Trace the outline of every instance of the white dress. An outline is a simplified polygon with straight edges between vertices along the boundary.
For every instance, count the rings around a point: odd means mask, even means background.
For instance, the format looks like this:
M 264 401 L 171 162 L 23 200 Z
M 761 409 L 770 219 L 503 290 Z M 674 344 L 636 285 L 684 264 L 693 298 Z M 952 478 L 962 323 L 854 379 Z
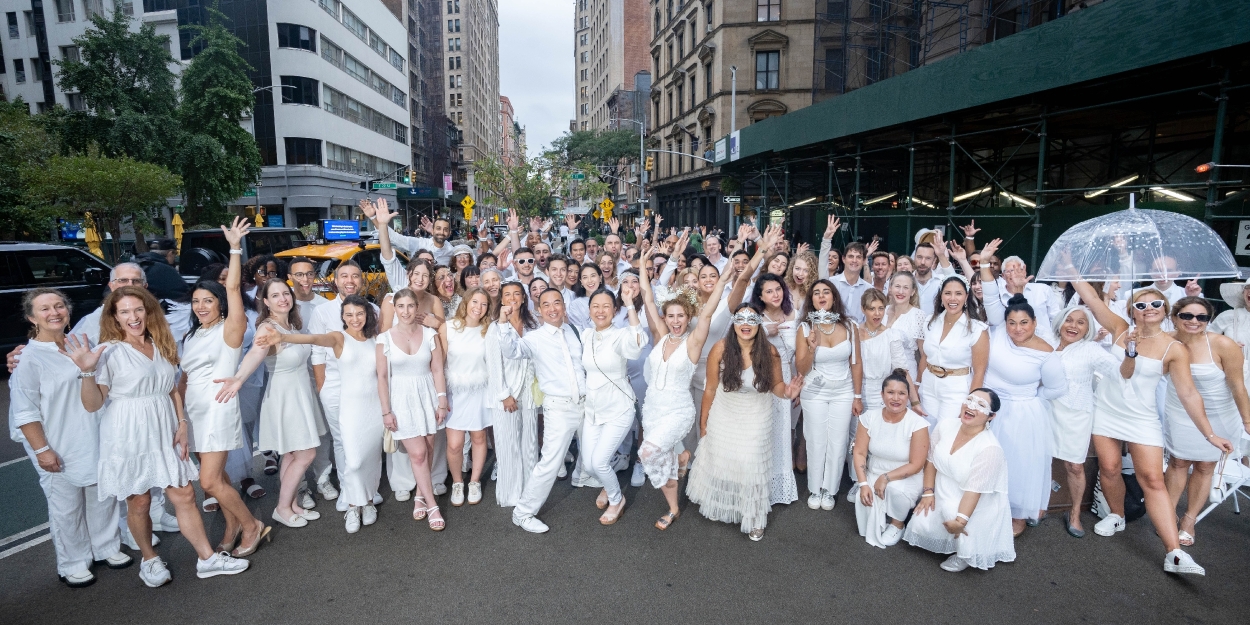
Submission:
M 689 389 L 697 364 L 691 361 L 687 352 L 688 334 L 675 348 L 668 359 L 664 359 L 664 349 L 667 339 L 661 341 L 646 359 L 646 380 L 648 393 L 642 409 L 643 440 L 639 448 L 639 459 L 653 486 L 659 488 L 678 477 L 678 455 L 684 451 L 683 439 L 693 426 L 698 415 L 698 410 L 693 402 Z
M 1052 453 L 1054 457 L 1070 463 L 1084 463 L 1088 457 L 1093 423 L 1095 373 L 1100 374 L 1103 379 L 1109 376 L 1119 376 L 1118 368 L 1119 364 L 1100 344 L 1087 340 L 1083 340 L 1070 345 L 1058 353 L 1064 367 L 1067 381 L 1065 394 L 1051 400 L 1053 448 Z
M 969 320 L 966 314 L 960 316 L 954 323 L 944 339 L 940 337 L 944 324 L 944 313 L 940 315 L 926 326 L 923 348 L 928 364 L 950 369 L 970 368 L 972 364 L 972 348 L 987 328 L 986 324 L 977 320 Z M 923 407 L 931 424 L 944 419 L 956 419 L 960 413 L 962 404 L 970 389 L 972 374 L 952 375 L 942 378 L 928 370 L 923 372 L 919 390 Z
M 771 506 L 769 482 L 773 464 L 777 461 L 771 451 L 774 426 L 772 393 L 760 393 L 754 387 L 754 373 L 752 367 L 742 371 L 742 386 L 738 391 L 730 392 L 719 386 L 709 413 L 706 436 L 700 441 L 690 473 L 686 492 L 689 499 L 700 507 L 700 513 L 708 519 L 730 523 L 739 523 L 742 532 L 765 528 Z
M 449 320 L 447 327 L 447 358 L 445 370 L 450 400 L 450 413 L 446 421 L 446 427 L 462 431 L 480 431 L 492 425 L 487 400 L 489 384 L 486 361 L 486 342 L 480 327 L 466 327 L 460 330 L 455 329 L 455 323 Z
M 1103 377 L 1096 390 L 1092 434 L 1128 442 L 1163 448 L 1164 438 L 1158 409 L 1156 391 L 1163 376 L 1163 360 L 1150 358 L 1139 354 L 1136 360 L 1133 376 L 1126 380 L 1118 373 Z M 1118 366 L 1125 356 L 1125 349 L 1115 344 L 1109 349 Z M 1169 350 L 1178 343 L 1174 341 L 1165 349 L 1164 358 Z
M 906 361 L 906 367 L 913 380 L 917 378 L 918 368 L 918 346 L 917 341 L 924 338 L 926 323 L 926 317 L 920 307 L 914 307 L 896 318 L 886 320 L 886 325 L 896 332 L 898 338 L 901 342 Z
M 376 342 L 373 337 L 359 342 L 345 332 L 340 332 L 343 336 L 342 354 L 336 359 L 341 381 L 340 391 L 339 424 L 346 466 L 338 467 L 341 495 L 348 506 L 363 506 L 372 504 L 373 496 L 377 492 L 382 470 L 382 442 L 384 430 L 377 380 Z
M 259 438 L 260 449 L 274 451 L 280 454 L 307 449 L 316 449 L 320 444 L 320 439 L 327 431 L 318 399 L 308 372 L 308 361 L 312 351 L 312 345 L 288 343 L 282 343 L 277 346 L 277 353 L 266 356 L 265 363 L 271 377 L 266 387 L 260 411 Z M 276 323 L 270 323 L 281 333 L 288 334 L 293 332 Z
M 1242 345 L 1243 357 L 1250 356 L 1250 350 L 1245 346 L 1250 345 L 1250 311 L 1243 307 L 1239 307 L 1220 313 L 1211 323 L 1209 327 L 1210 331 L 1222 334 L 1232 339 Z M 1246 357 L 1243 361 L 1243 379 L 1250 380 L 1250 357 Z
M 869 436 L 866 477 L 867 484 L 873 488 L 881 475 L 906 465 L 910 459 L 911 439 L 915 432 L 929 427 L 925 419 L 909 409 L 898 423 L 886 422 L 881 408 L 866 411 L 857 421 L 865 427 Z M 881 537 L 891 519 L 903 521 L 915 506 L 923 489 L 923 470 L 904 479 L 891 481 L 887 484 L 884 498 L 879 498 L 873 493 L 873 506 L 864 506 L 856 489 L 855 506 L 858 531 L 868 544 L 881 548 L 887 547 L 881 542 Z
M 390 330 L 377 336 L 377 343 L 381 345 L 388 362 L 390 402 L 391 409 L 395 415 L 397 430 L 391 434 L 396 441 L 435 434 L 439 428 L 436 416 L 437 394 L 430 366 L 434 351 L 437 347 L 437 331 L 427 327 L 418 326 L 422 334 L 421 343 L 415 354 L 407 354 L 393 342 Z
M 860 354 L 863 371 L 862 395 L 865 410 L 882 408 L 884 404 L 882 397 L 882 384 L 895 368 L 914 369 L 916 365 L 913 340 L 913 350 L 910 355 L 906 350 L 901 330 L 892 328 L 884 328 L 878 335 L 860 341 Z
M 146 493 L 152 488 L 181 487 L 198 478 L 198 470 L 190 459 L 182 459 L 173 444 L 178 420 L 170 393 L 174 389 L 177 370 L 154 346 L 151 360 L 126 342 L 110 342 L 97 367 L 96 383 L 109 387 L 107 400 L 101 411 L 100 436 L 100 453 L 98 469 L 98 494 L 101 500 L 109 496 L 120 498 Z
M 773 453 L 772 471 L 770 475 L 769 490 L 770 504 L 788 504 L 798 499 L 797 482 L 795 476 L 792 458 L 793 429 L 797 423 L 799 410 L 793 407 L 792 400 L 771 395 L 774 404 Z M 782 381 L 788 384 L 793 374 L 795 347 L 795 338 L 799 323 L 795 319 L 791 318 L 783 322 L 777 324 L 777 334 L 766 337 L 780 354 Z M 764 331 L 765 326 L 760 326 L 760 331 Z
M 224 340 L 225 319 L 210 328 L 198 328 L 186 339 L 181 365 L 186 378 L 185 409 L 190 426 L 188 431 L 191 451 L 198 453 L 228 451 L 240 448 L 243 444 L 242 431 L 242 417 L 237 395 L 222 404 L 214 398 L 221 385 L 212 380 L 233 377 L 238 368 L 242 347 L 230 348 Z
M 1190 364 L 1193 381 L 1202 399 L 1206 414 L 1214 434 L 1236 443 L 1244 431 L 1239 412 L 1230 390 L 1223 370 L 1214 361 Z M 1165 447 L 1170 456 L 1185 460 L 1201 462 L 1218 462 L 1222 456 L 1222 451 L 1210 443 L 1197 427 L 1181 404 L 1171 376 L 1167 376 L 1165 407 Z M 1211 358 L 1210 344 L 1207 336 L 1207 358 Z M 1200 355 L 1196 353 L 1192 357 L 1196 360 Z
M 903 537 L 911 545 L 934 552 L 945 554 L 955 553 L 973 567 L 985 570 L 991 568 L 998 562 L 1011 562 L 1015 559 L 1010 510 L 1007 498 L 1008 470 L 1002 447 L 989 429 L 982 431 L 952 454 L 951 450 L 961 426 L 958 419 L 945 419 L 938 422 L 931 434 L 929 457 L 937 472 L 935 483 L 935 508 L 926 514 L 913 514 Z M 954 535 L 948 532 L 942 523 L 956 519 L 964 492 L 979 492 L 981 496 L 966 526 L 966 534 Z

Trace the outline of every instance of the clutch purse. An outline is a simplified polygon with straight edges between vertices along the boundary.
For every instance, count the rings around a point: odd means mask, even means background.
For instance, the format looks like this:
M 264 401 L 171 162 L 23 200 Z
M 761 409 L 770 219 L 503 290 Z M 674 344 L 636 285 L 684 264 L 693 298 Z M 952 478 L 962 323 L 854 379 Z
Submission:
M 382 448 L 385 453 L 394 453 L 398 451 L 398 445 L 396 441 L 393 437 L 392 432 L 388 429 L 384 429 L 384 433 L 382 443 Z

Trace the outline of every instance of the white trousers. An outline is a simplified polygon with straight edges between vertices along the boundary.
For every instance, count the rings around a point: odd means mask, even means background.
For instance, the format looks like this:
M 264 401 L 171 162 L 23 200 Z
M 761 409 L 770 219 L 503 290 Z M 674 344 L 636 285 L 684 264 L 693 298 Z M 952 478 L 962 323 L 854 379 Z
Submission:
M 538 461 L 537 418 L 537 409 L 522 409 L 512 412 L 491 408 L 491 415 L 494 431 L 495 452 L 498 469 L 498 477 L 495 488 L 498 505 L 502 507 L 511 507 L 517 504 Z
M 225 470 L 230 481 L 234 484 L 238 484 L 244 479 L 252 477 L 253 465 L 254 444 L 258 437 L 258 432 L 260 405 L 263 398 L 264 386 L 243 385 L 240 389 L 238 395 L 239 404 L 242 420 L 242 447 L 232 450 L 228 453 Z
M 809 492 L 815 494 L 824 491 L 832 495 L 838 491 L 847 459 L 850 427 L 854 422 L 851 412 L 853 397 L 851 380 L 823 380 L 819 386 L 813 385 L 805 388 L 800 398 L 804 416 L 804 434 L 806 441 L 808 465 L 807 474 Z
M 347 465 L 345 459 L 345 455 L 341 437 L 341 433 L 339 417 L 339 390 L 337 386 L 331 389 L 323 388 L 320 396 L 327 425 L 327 429 L 332 439 L 333 455 L 334 464 L 340 472 L 340 488 L 342 479 L 341 473 Z
M 402 443 L 394 453 L 386 454 L 386 467 L 388 483 L 392 490 L 397 493 L 401 491 L 412 492 L 416 486 L 416 479 L 411 466 L 411 461 Z
M 94 560 L 103 560 L 116 554 L 120 548 L 120 530 L 117 517 L 117 503 L 114 497 L 99 498 L 96 485 L 82 487 L 73 485 L 59 474 L 38 471 L 40 485 L 44 492 L 47 500 L 50 533 L 56 554 L 58 575 L 65 576 L 88 570 Z
M 611 385 L 590 390 L 586 400 L 585 413 L 579 459 L 583 458 L 584 465 L 599 481 L 607 493 L 611 506 L 621 502 L 622 494 L 618 478 L 612 467 L 612 459 L 632 429 L 635 413 L 633 399 Z
M 582 423 L 584 416 L 584 406 L 582 402 L 572 398 L 547 396 L 543 404 L 544 426 L 541 457 L 534 469 L 513 512 L 514 518 L 523 518 L 536 515 L 549 495 L 556 480 L 558 471 L 574 434 Z

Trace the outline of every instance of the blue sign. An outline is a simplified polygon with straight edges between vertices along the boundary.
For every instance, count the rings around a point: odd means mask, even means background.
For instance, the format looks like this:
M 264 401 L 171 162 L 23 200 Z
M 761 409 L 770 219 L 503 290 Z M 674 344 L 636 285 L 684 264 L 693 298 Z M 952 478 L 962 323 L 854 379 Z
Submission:
M 83 226 L 81 222 L 73 222 L 66 220 L 58 219 L 58 227 L 60 239 L 66 241 L 74 241 L 84 237 Z
M 322 220 L 322 238 L 327 241 L 344 241 L 349 240 L 354 241 L 360 239 L 360 226 L 358 221 L 354 220 Z
M 284 215 L 266 215 L 267 226 L 272 227 L 284 227 Z

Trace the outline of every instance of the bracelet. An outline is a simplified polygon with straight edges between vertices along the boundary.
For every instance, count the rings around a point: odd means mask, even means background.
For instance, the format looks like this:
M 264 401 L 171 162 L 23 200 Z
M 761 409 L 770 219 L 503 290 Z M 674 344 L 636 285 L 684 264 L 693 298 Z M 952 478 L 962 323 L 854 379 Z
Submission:
M 857 394 L 853 394 L 853 399 L 862 399 L 862 394 L 861 394 L 855 393 Z
M 932 497 L 934 497 L 934 494 L 930 492 L 931 493 L 925 493 L 921 495 L 921 498 Z
M 966 525 L 970 519 L 969 516 L 962 513 L 958 513 L 956 516 L 956 520 L 962 520 Z
M 1206 440 L 1207 438 L 1208 440 L 1215 437 L 1217 435 L 1213 432 L 1212 434 L 1206 436 Z
M 45 452 L 50 450 L 52 448 L 48 445 L 46 445 L 42 447 L 43 448 L 33 450 L 33 453 L 37 455 Z
M 230 249 L 229 252 L 230 255 L 241 255 L 242 253 L 241 249 Z
M 178 420 L 178 423 L 184 423 L 188 422 L 188 419 L 186 418 L 182 418 Z
M 440 392 L 436 394 L 436 398 L 446 397 L 449 395 L 445 392 Z
M 885 479 L 887 484 L 891 481 L 892 481 L 888 473 L 888 472 L 882 475 Z
M 914 406 L 919 405 L 922 403 L 920 400 L 915 400 L 910 402 L 910 405 Z
M 78 375 L 78 379 L 90 378 L 95 377 L 96 373 L 95 369 L 90 371 L 81 371 Z
M 922 492 L 931 493 L 935 490 L 931 487 L 926 487 L 924 488 L 923 488 Z

